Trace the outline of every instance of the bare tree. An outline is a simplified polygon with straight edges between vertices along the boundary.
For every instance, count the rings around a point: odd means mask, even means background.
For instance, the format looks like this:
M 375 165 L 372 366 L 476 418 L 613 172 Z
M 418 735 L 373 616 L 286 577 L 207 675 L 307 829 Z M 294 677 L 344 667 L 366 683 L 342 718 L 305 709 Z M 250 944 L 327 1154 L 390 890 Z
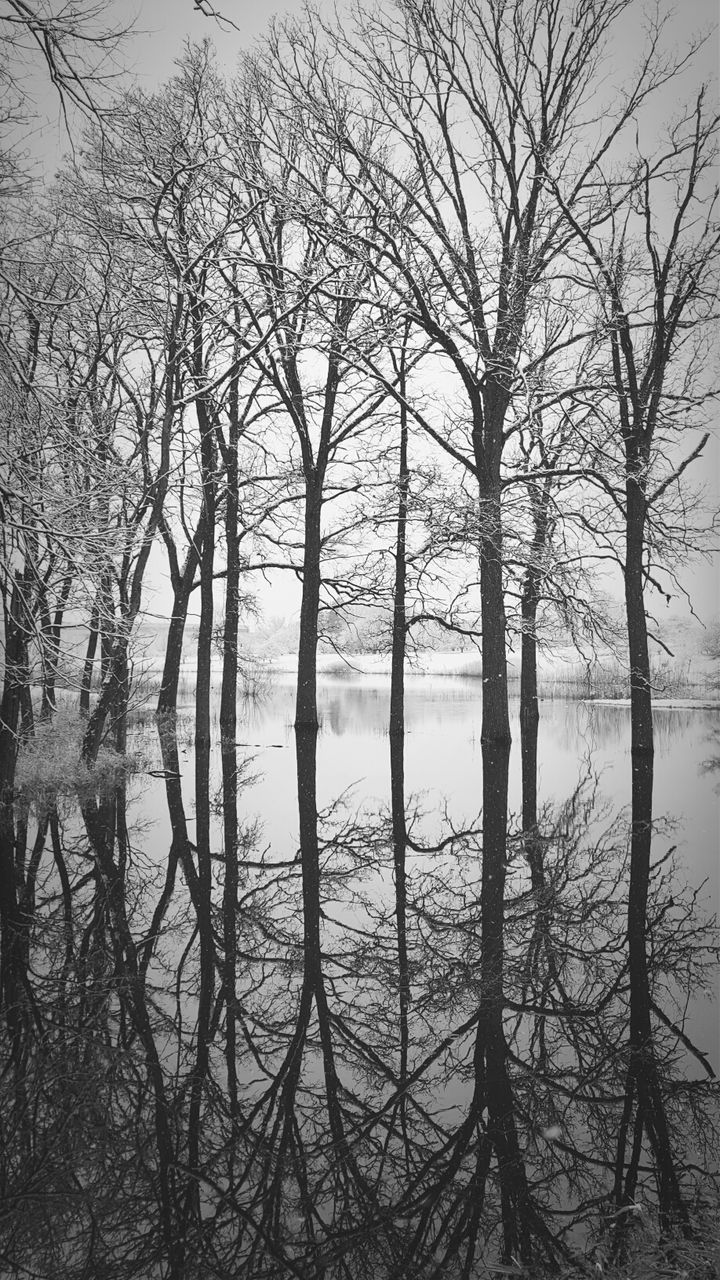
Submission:
M 417 4 L 410 0 L 393 13 L 358 9 L 354 32 L 330 30 L 327 45 L 296 27 L 277 35 L 272 77 L 317 120 L 328 163 L 341 165 L 344 179 L 367 202 L 372 228 L 356 249 L 360 256 L 379 243 L 378 273 L 404 313 L 434 344 L 442 377 L 454 377 L 463 408 L 436 413 L 412 403 L 408 406 L 430 437 L 467 470 L 477 484 L 483 674 L 484 816 L 482 909 L 483 981 L 477 1045 L 479 1106 L 489 1105 L 490 1143 L 507 1184 L 504 1198 L 505 1256 L 532 1257 L 532 1225 L 522 1158 L 509 1102 L 503 1018 L 503 918 L 506 853 L 509 728 L 507 685 L 503 492 L 515 434 L 511 406 L 523 391 L 523 366 L 541 296 L 562 289 L 575 244 L 601 231 L 638 184 L 635 173 L 609 192 L 602 187 L 603 164 L 618 154 L 636 114 L 684 60 L 670 61 L 662 50 L 661 27 L 652 28 L 635 73 L 610 104 L 600 88 L 599 65 L 630 7 L 622 0 L 570 10 L 559 0 L 542 4 Z M 319 201 L 326 219 L 328 198 Z
M 661 1211 L 667 1224 L 687 1220 L 673 1161 L 653 1044 L 646 935 L 646 919 L 653 822 L 652 794 L 654 748 L 651 677 L 646 602 L 646 584 L 658 582 L 654 561 L 662 562 L 664 542 L 676 556 L 687 540 L 687 527 L 678 526 L 668 540 L 668 499 L 679 492 L 681 518 L 686 514 L 681 492 L 686 470 L 702 453 L 709 436 L 699 434 L 718 391 L 709 375 L 707 356 L 715 312 L 720 242 L 712 178 L 719 122 L 702 91 L 693 108 L 674 125 L 663 148 L 636 157 L 637 182 L 631 208 L 623 207 L 600 234 L 582 229 L 562 199 L 558 201 L 585 251 L 588 277 L 595 296 L 608 353 L 603 392 L 597 406 L 606 458 L 612 464 L 600 475 L 620 519 L 624 546 L 621 559 L 624 582 L 630 676 L 632 751 L 632 839 L 628 931 L 631 991 L 630 1059 L 626 1109 L 619 1143 L 615 1192 L 618 1205 L 632 1197 L 637 1171 L 638 1134 L 646 1132 L 656 1161 Z M 632 1154 L 625 1160 L 634 1104 L 636 1141 Z M 672 206 L 665 204 L 664 191 L 673 191 Z

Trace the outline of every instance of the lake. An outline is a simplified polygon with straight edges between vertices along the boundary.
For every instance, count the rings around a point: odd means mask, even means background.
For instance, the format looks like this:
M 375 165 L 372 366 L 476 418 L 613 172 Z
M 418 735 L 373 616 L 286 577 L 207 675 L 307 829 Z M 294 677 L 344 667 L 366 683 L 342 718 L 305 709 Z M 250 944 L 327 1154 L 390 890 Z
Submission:
M 481 868 L 493 816 L 483 812 L 479 680 L 408 676 L 405 743 L 388 738 L 389 686 L 384 677 L 324 677 L 319 684 L 320 733 L 294 739 L 294 682 L 276 673 L 265 695 L 241 703 L 236 748 L 195 753 L 191 703 L 158 730 L 153 717 L 135 716 L 128 743 L 137 765 L 124 787 L 85 793 L 81 812 L 65 798 L 47 830 L 48 856 L 38 856 L 35 922 L 29 944 L 37 1026 L 44 1028 L 30 1086 L 8 1103 L 21 1147 L 24 1108 L 34 1107 L 66 1197 L 60 1218 L 48 1198 L 39 1230 L 80 1267 L 81 1241 L 101 1221 L 110 1259 L 127 1247 L 127 1274 L 326 1278 L 479 1277 L 498 1273 L 493 1258 L 543 1250 L 548 1263 L 622 1244 L 612 1198 L 621 1177 L 631 1204 L 653 1218 L 657 1134 L 642 1127 L 643 1085 L 627 1051 L 630 1016 L 627 938 L 630 772 L 628 708 L 590 702 L 542 701 L 539 733 L 537 825 L 525 830 L 515 706 L 501 896 L 493 914 Z M 657 709 L 652 861 L 646 918 L 647 993 L 653 1013 L 658 1098 L 684 1193 L 712 1213 L 717 1167 L 717 1094 L 712 1074 L 720 1064 L 716 938 L 709 925 L 718 908 L 718 714 L 712 710 Z

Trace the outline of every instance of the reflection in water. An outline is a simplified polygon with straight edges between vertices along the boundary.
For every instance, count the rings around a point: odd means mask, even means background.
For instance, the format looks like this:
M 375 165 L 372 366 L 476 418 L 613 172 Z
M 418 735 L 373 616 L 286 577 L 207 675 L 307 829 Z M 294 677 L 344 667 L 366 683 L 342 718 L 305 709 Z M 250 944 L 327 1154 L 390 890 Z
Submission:
M 522 789 L 518 760 L 465 739 L 467 772 L 442 756 L 467 711 L 464 688 L 444 690 L 408 691 L 405 729 L 383 745 L 378 736 L 388 700 L 382 690 L 319 688 L 323 730 L 297 729 L 294 765 L 285 726 L 292 713 L 292 690 L 278 690 L 275 709 L 237 732 L 247 743 L 189 756 L 186 727 L 169 718 L 159 726 L 160 780 L 129 804 L 122 785 L 35 813 L 32 856 L 19 872 L 25 943 L 13 951 L 13 1005 L 5 1013 L 2 1090 L 4 1216 L 0 1220 L 2 1274 L 71 1277 L 299 1277 L 303 1280 L 477 1278 L 501 1269 L 536 1275 L 590 1248 L 620 1252 L 640 1201 L 671 1225 L 691 1202 L 709 1201 L 717 1162 L 715 1058 L 706 1041 L 696 1044 L 687 1006 L 714 977 L 713 936 L 669 851 L 678 838 L 650 821 L 652 778 L 636 771 L 634 823 L 608 790 L 609 757 L 620 712 L 613 708 L 572 709 L 568 768 L 553 767 L 548 746 L 562 727 L 553 707 L 536 739 L 524 734 Z M 446 766 L 468 793 L 437 801 L 423 777 L 442 783 Z M 366 732 L 368 754 L 342 765 L 340 746 Z M 436 748 L 424 774 L 416 749 L 423 731 Z M 262 830 L 251 817 L 269 788 L 273 807 Z M 343 788 L 359 776 L 368 779 L 361 794 Z M 253 787 L 249 774 L 263 766 L 266 781 Z M 286 806 L 299 800 L 294 824 Z

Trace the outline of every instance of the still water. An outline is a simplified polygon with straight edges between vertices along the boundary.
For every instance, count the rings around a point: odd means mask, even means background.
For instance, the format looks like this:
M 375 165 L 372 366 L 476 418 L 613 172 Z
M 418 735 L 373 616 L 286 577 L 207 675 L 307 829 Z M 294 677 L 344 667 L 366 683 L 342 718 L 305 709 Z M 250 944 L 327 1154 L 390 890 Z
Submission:
M 655 857 L 662 858 L 672 846 L 680 873 L 700 893 L 699 904 L 712 916 L 720 914 L 720 711 L 701 709 L 660 707 L 655 712 L 654 814 L 657 827 Z M 405 792 L 407 806 L 421 812 L 423 829 L 439 834 L 477 822 L 481 806 L 480 681 L 423 675 L 406 677 Z M 597 821 L 606 821 L 609 812 L 627 821 L 630 801 L 630 712 L 627 706 L 602 702 L 541 699 L 538 750 L 538 803 L 556 811 L 590 774 L 598 779 Z M 350 674 L 319 681 L 318 807 L 322 809 L 341 797 L 364 812 L 390 808 L 389 683 L 385 678 Z M 245 762 L 252 782 L 242 791 L 241 812 L 259 821 L 265 841 L 280 858 L 292 857 L 298 848 L 297 780 L 293 729 L 295 686 L 292 677 L 277 673 L 262 697 L 239 703 L 237 761 Z M 517 699 L 510 704 L 514 749 L 510 757 L 509 814 L 518 815 L 522 806 Z M 186 805 L 191 812 L 194 798 L 191 706 L 186 706 L 187 729 L 180 756 Z M 163 786 L 142 784 L 141 810 L 161 825 L 168 821 Z M 140 750 L 157 768 L 161 763 L 152 732 L 141 735 Z M 708 1028 L 709 1050 L 720 1067 L 717 1016 Z
M 655 714 L 656 734 L 653 859 L 661 865 L 672 861 L 672 883 L 692 898 L 692 917 L 703 924 L 720 916 L 720 713 L 705 709 L 659 707 Z M 404 766 L 406 815 L 413 835 L 422 846 L 444 843 L 452 831 L 480 831 L 481 817 L 480 683 L 476 680 L 425 676 L 406 677 Z M 589 845 L 608 836 L 624 849 L 629 835 L 630 777 L 630 707 L 602 702 L 542 699 L 538 746 L 538 799 L 541 822 L 550 831 L 574 795 L 586 797 L 572 816 L 573 836 Z M 373 847 L 377 823 L 390 818 L 389 682 L 388 678 L 349 674 L 321 679 L 318 686 L 317 805 L 320 815 L 340 809 L 343 822 L 356 822 L 359 843 Z M 277 673 L 262 696 L 239 703 L 237 754 L 240 775 L 239 818 L 268 862 L 285 862 L 299 856 L 298 790 L 293 723 L 295 687 L 292 677 Z M 685 1031 L 716 1071 L 720 1068 L 720 978 L 711 972 L 686 991 Z M 137 789 L 134 812 L 162 857 L 172 838 L 163 783 L 143 781 Z M 179 757 L 185 813 L 192 834 L 195 818 L 192 706 L 187 706 Z M 509 830 L 519 833 L 522 802 L 518 718 L 518 700 L 510 703 L 514 746 L 510 761 Z M 380 909 L 392 910 L 392 854 L 386 844 L 377 858 L 369 853 L 373 896 Z M 459 846 L 454 844 L 432 859 L 433 881 L 452 880 Z M 136 746 L 156 769 L 162 764 L 152 732 L 145 731 Z M 407 851 L 408 869 L 429 870 L 422 850 Z M 342 919 L 357 923 L 359 904 L 346 894 Z M 216 851 L 223 846 L 219 797 L 212 827 Z M 220 783 L 219 753 L 211 758 L 212 785 L 219 796 Z M 464 856 L 479 859 L 482 849 L 478 838 Z M 363 878 L 362 902 L 369 896 L 368 874 Z M 686 1070 L 695 1075 L 692 1057 Z
M 439 821 L 446 810 L 456 825 L 477 817 L 481 806 L 480 691 L 478 680 L 422 676 L 406 678 L 405 796 L 422 800 L 422 808 Z M 720 712 L 706 710 L 662 708 L 656 710 L 655 817 L 673 825 L 673 842 L 693 884 L 707 883 L 706 902 L 717 913 L 720 863 Z M 376 677 L 350 676 L 319 683 L 318 799 L 321 807 L 351 788 L 355 802 L 390 805 L 390 770 L 388 737 L 389 683 Z M 619 813 L 630 804 L 630 708 L 589 701 L 542 700 L 538 750 L 540 804 L 561 805 L 590 768 L 599 775 L 601 796 Z M 294 760 L 294 682 L 288 677 L 276 676 L 266 697 L 242 707 L 238 733 L 239 755 L 251 759 L 259 780 L 245 796 L 245 804 L 259 816 L 274 847 L 286 850 L 297 847 L 297 785 Z M 518 814 L 521 804 L 519 749 L 511 755 L 510 811 Z M 518 702 L 511 703 L 513 741 L 519 743 Z
M 579 1256 L 623 1261 L 640 1214 L 644 1229 L 683 1230 L 683 1204 L 711 1217 L 717 1211 L 719 1038 L 717 949 L 719 716 L 709 711 L 657 709 L 652 871 L 643 913 L 643 972 L 630 971 L 628 916 L 630 821 L 629 711 L 620 706 L 560 701 L 541 703 L 536 825 L 523 827 L 523 792 L 518 746 L 511 752 L 508 815 L 501 834 L 484 798 L 478 681 L 408 677 L 405 742 L 390 749 L 388 684 L 380 677 L 323 678 L 319 686 L 320 733 L 295 737 L 293 682 L 277 675 L 264 696 L 242 703 L 235 745 L 195 752 L 191 704 L 158 729 L 152 717 L 134 721 L 129 746 L 138 770 L 111 793 L 64 800 L 35 844 L 34 918 L 28 934 L 25 983 L 33 998 L 14 1030 L 3 1101 L 14 1205 L 25 1205 L 32 1178 L 46 1190 L 0 1223 L 0 1240 L 13 1274 L 187 1278 L 204 1276 L 315 1280 L 478 1280 L 502 1273 L 536 1275 Z M 643 1004 L 652 1023 L 651 1047 L 634 1030 Z

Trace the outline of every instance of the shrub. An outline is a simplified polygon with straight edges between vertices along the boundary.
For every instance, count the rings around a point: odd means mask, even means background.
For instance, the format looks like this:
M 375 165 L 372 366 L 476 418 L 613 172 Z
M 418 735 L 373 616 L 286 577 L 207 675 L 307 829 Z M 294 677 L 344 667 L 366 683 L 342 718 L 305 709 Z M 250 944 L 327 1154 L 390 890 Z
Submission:
M 77 714 L 60 710 L 52 720 L 40 722 L 34 737 L 22 747 L 18 759 L 15 778 L 15 787 L 17 795 L 42 807 L 56 803 L 61 796 L 103 792 L 112 788 L 137 765 L 132 757 L 121 754 L 107 747 L 101 747 L 95 762 L 90 765 L 82 759 L 82 738 L 86 722 Z

